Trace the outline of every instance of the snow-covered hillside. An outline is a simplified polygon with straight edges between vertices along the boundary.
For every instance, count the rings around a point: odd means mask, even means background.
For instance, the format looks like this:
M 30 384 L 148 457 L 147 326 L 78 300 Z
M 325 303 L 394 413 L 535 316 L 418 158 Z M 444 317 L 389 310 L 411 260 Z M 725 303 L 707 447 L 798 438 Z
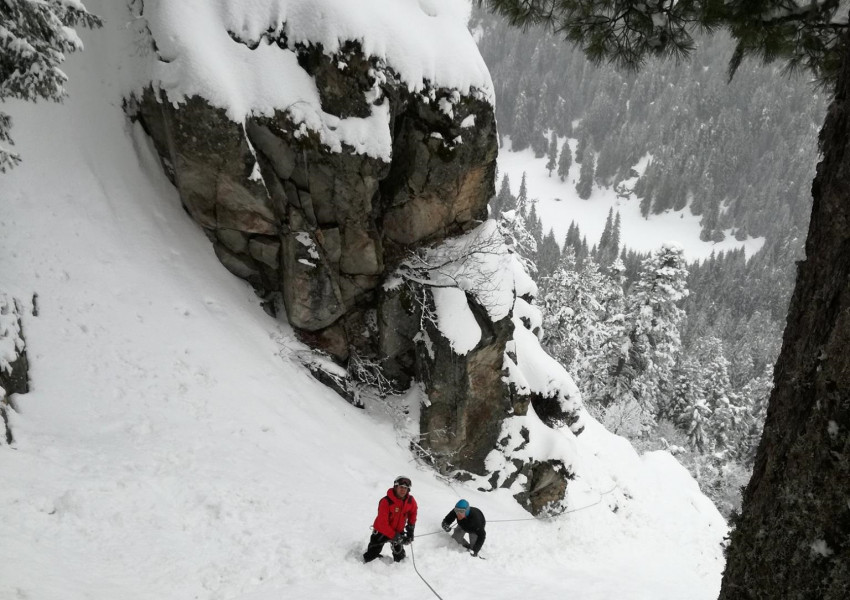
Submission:
M 620 197 L 615 190 L 594 185 L 590 199 L 582 200 L 576 190 L 581 164 L 572 163 L 568 177 L 562 182 L 555 171 L 550 177 L 546 167 L 547 158 L 536 158 L 531 148 L 516 152 L 511 151 L 510 138 L 506 138 L 498 159 L 500 176 L 508 175 L 513 193 L 517 195 L 523 174 L 526 174 L 529 199 L 536 201 L 536 209 L 546 234 L 552 228 L 556 240 L 562 245 L 571 222 L 575 222 L 591 247 L 599 242 L 610 209 L 620 213 L 622 221 L 621 242 L 628 249 L 643 253 L 655 251 L 665 242 L 675 241 L 684 249 L 685 257 L 689 262 L 708 258 L 711 254 L 743 248 L 749 258 L 764 245 L 764 238 L 749 238 L 743 241 L 737 241 L 729 230 L 722 242 L 707 242 L 700 239 L 700 217 L 693 215 L 688 207 L 679 211 L 670 211 L 644 219 L 640 211 L 640 199 L 631 194 Z M 636 172 L 643 172 L 649 159 L 648 155 L 635 166 Z M 630 190 L 637 178 L 622 183 Z M 577 140 L 570 139 L 571 149 L 575 153 Z M 559 147 L 568 140 L 562 138 L 558 140 Z
M 305 351 L 286 325 L 267 316 L 249 287 L 222 268 L 205 237 L 184 212 L 145 135 L 122 114 L 122 93 L 138 85 L 149 57 L 134 42 L 135 23 L 118 2 L 87 2 L 87 6 L 107 20 L 103 30 L 81 33 L 87 49 L 67 62 L 69 100 L 63 105 L 8 104 L 23 165 L 0 177 L 0 290 L 23 300 L 32 392 L 16 397 L 18 412 L 9 413 L 15 444 L 0 446 L 0 598 L 60 600 L 349 598 L 434 598 L 415 570 L 445 599 L 526 597 L 532 594 L 580 599 L 714 599 L 719 589 L 726 524 L 682 467 L 666 452 L 639 457 L 625 440 L 610 434 L 588 417 L 586 431 L 577 438 L 577 477 L 567 492 L 571 513 L 549 520 L 533 520 L 507 492 L 482 493 L 467 485 L 446 482 L 415 460 L 408 448 L 420 399 L 416 391 L 387 405 L 367 398 L 367 410 L 358 410 L 312 379 L 296 358 Z M 397 474 L 409 474 L 420 509 L 417 537 L 406 563 L 360 562 L 377 504 Z M 460 496 L 482 509 L 489 521 L 483 561 L 467 556 L 441 531 L 438 523 Z

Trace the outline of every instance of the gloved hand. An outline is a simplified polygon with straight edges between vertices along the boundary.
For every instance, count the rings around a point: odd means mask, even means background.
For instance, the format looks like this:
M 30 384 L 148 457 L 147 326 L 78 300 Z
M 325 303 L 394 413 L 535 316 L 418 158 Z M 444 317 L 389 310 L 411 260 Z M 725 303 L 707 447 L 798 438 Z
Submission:
M 414 525 L 408 523 L 405 530 L 405 544 L 410 544 L 414 539 Z
M 397 533 L 393 539 L 389 541 L 394 554 L 398 554 L 401 551 L 403 542 L 403 533 Z
M 452 529 L 451 528 L 450 524 L 444 521 L 441 525 L 443 530 L 447 532 L 448 532 Z

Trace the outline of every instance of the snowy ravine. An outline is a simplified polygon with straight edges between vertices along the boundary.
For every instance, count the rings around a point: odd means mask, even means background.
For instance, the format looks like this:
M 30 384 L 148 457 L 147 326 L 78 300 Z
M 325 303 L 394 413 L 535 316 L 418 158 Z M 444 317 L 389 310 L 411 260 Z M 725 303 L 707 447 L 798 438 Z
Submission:
M 306 351 L 286 325 L 267 316 L 249 287 L 222 268 L 204 235 L 185 214 L 145 135 L 122 112 L 122 95 L 144 79 L 145 52 L 132 41 L 133 21 L 117 2 L 86 2 L 89 9 L 107 19 L 103 30 L 80 33 L 87 49 L 67 61 L 69 99 L 62 105 L 8 103 L 22 165 L 0 177 L 0 291 L 21 299 L 32 390 L 15 398 L 18 411 L 9 413 L 15 444 L 0 447 L 0 599 L 62 600 L 351 598 L 433 599 L 411 562 L 445 600 L 472 598 L 514 599 L 539 594 L 554 598 L 590 599 L 707 600 L 717 597 L 723 563 L 721 546 L 727 525 L 687 473 L 668 453 L 657 452 L 639 457 L 626 441 L 605 431 L 591 418 L 576 442 L 576 477 L 568 490 L 569 515 L 534 521 L 505 490 L 486 494 L 458 483 L 449 484 L 415 461 L 408 448 L 420 399 L 415 389 L 389 406 L 367 399 L 367 410 L 355 409 L 313 379 L 294 357 Z M 398 474 L 410 475 L 420 508 L 416 539 L 405 563 L 360 561 L 379 500 Z M 439 522 L 460 496 L 482 509 L 489 522 L 483 562 L 465 555 L 439 528 Z M 429 0 L 408 0 L 427 9 Z M 37 292 L 38 316 L 30 301 Z

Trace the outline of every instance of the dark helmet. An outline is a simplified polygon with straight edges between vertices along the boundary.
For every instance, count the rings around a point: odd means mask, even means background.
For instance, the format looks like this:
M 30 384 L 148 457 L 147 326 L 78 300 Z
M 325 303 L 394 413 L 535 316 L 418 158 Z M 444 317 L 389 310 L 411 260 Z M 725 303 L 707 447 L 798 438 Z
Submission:
M 398 476 L 394 481 L 394 486 L 403 486 L 409 489 L 413 486 L 410 478 L 406 476 Z
M 456 503 L 455 507 L 455 511 L 458 512 L 463 511 L 465 516 L 468 516 L 470 512 L 470 506 L 468 500 L 462 499 Z

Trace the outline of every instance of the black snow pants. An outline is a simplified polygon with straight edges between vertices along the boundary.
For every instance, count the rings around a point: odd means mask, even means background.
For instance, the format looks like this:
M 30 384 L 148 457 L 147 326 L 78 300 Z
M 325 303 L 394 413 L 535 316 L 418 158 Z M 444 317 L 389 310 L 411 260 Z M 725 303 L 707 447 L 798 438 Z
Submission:
M 389 542 L 391 544 L 392 554 L 394 561 L 399 562 L 407 556 L 402 544 L 394 544 L 391 539 L 379 532 L 375 531 L 371 535 L 367 549 L 363 556 L 364 562 L 367 563 L 373 560 L 379 556 L 385 544 Z

